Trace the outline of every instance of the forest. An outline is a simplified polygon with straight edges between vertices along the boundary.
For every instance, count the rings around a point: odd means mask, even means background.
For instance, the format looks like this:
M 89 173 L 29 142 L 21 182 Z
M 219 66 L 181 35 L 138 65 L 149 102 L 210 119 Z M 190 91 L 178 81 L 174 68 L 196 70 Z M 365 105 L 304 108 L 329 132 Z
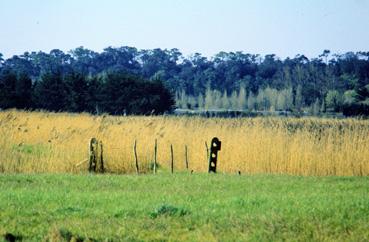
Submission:
M 236 110 L 309 112 L 315 115 L 327 112 L 342 113 L 347 116 L 369 114 L 369 52 L 349 52 L 342 54 L 335 54 L 326 49 L 316 58 L 308 58 L 300 53 L 293 58 L 282 59 L 273 54 L 263 56 L 239 52 L 221 52 L 210 58 L 197 53 L 185 57 L 178 49 L 159 49 L 142 50 L 132 47 L 123 46 L 115 48 L 111 47 L 106 48 L 100 53 L 81 47 L 72 50 L 66 53 L 55 48 L 48 53 L 42 52 L 28 52 L 5 59 L 0 53 L 0 109 L 15 108 L 32 110 L 37 109 L 57 111 L 123 114 L 159 114 L 172 111 L 176 108 L 206 110 Z

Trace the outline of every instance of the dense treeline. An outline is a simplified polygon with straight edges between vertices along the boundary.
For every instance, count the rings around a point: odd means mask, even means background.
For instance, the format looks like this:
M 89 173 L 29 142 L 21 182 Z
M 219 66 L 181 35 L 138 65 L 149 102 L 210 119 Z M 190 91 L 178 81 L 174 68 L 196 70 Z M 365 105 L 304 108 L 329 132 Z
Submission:
M 0 108 L 38 109 L 53 111 L 83 112 L 98 113 L 121 114 L 161 114 L 168 111 L 171 111 L 175 104 L 173 96 L 160 80 L 147 81 L 139 77 L 117 71 L 104 73 L 105 74 L 90 77 L 73 71 L 63 74 L 58 71 L 44 73 L 35 82 L 24 72 L 18 73 L 11 69 L 3 68 L 0 73 Z
M 349 52 L 341 55 L 331 54 L 327 49 L 317 58 L 309 59 L 303 55 L 282 60 L 274 55 L 261 56 L 239 52 L 221 52 L 210 59 L 197 53 L 189 57 L 185 57 L 176 49 L 168 49 L 138 50 L 132 47 L 108 48 L 99 53 L 80 47 L 66 53 L 54 49 L 50 53 L 38 52 L 26 53 L 1 61 L 1 76 L 0 80 L 1 96 L 1 107 L 22 107 L 29 108 L 30 102 L 24 100 L 33 100 L 37 108 L 78 111 L 82 109 L 89 112 L 104 111 L 112 113 L 133 112 L 138 103 L 145 107 L 157 100 L 162 101 L 161 94 L 155 94 L 150 85 L 159 85 L 160 81 L 138 82 L 133 85 L 139 89 L 135 94 L 121 90 L 126 84 L 108 84 L 108 80 L 116 73 L 129 73 L 137 79 L 163 80 L 165 84 L 153 89 L 158 90 L 167 87 L 176 95 L 177 107 L 207 109 L 214 108 L 260 110 L 287 110 L 296 111 L 309 110 L 315 113 L 328 111 L 343 112 L 347 115 L 369 114 L 369 52 Z M 63 102 L 53 105 L 48 96 L 62 96 Z M 16 90 L 13 99 L 8 99 L 9 90 Z M 162 106 L 154 104 L 147 109 L 156 110 Z M 57 90 L 65 90 L 51 92 L 45 91 L 52 86 Z M 33 91 L 31 93 L 27 91 L 30 86 Z M 145 100 L 137 97 L 148 96 Z M 130 102 L 135 96 L 136 102 Z M 17 76 L 9 79 L 9 75 Z M 140 87 L 144 83 L 149 86 Z M 108 85 L 111 89 L 109 96 Z

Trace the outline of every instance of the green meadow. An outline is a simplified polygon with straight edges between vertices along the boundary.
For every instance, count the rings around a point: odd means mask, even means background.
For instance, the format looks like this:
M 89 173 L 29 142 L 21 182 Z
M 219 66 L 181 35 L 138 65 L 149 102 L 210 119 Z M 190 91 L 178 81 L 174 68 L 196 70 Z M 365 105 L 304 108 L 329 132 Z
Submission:
M 25 174 L 0 174 L 0 234 L 2 240 L 11 239 L 26 241 L 286 241 L 369 241 L 369 177 L 304 177 L 280 175 L 218 175 L 177 173 L 173 175 L 163 173 L 155 175 L 117 175 Z

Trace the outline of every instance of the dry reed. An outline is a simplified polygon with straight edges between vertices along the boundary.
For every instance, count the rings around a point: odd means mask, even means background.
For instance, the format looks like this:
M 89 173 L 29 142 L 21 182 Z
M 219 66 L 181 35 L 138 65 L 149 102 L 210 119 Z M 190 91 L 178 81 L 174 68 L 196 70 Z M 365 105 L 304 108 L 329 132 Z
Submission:
M 189 171 L 206 172 L 208 166 L 204 141 L 210 142 L 212 137 L 217 136 L 222 142 L 222 149 L 219 153 L 218 172 L 235 173 L 239 171 L 243 174 L 260 173 L 274 173 L 300 175 L 323 175 L 364 176 L 369 175 L 369 121 L 356 119 L 282 118 L 246 118 L 234 119 L 160 116 L 154 117 L 136 117 L 94 116 L 87 114 L 77 114 L 30 112 L 12 110 L 0 112 L 0 172 L 12 173 L 65 172 L 87 172 L 87 163 L 77 166 L 88 157 L 88 143 L 92 136 L 104 142 L 105 165 L 109 172 L 120 173 L 135 173 L 134 155 L 132 149 L 133 141 L 137 140 L 137 153 L 141 172 L 149 172 L 153 166 L 155 138 L 158 141 L 157 160 L 159 167 L 158 172 L 170 172 L 171 160 L 170 146 L 173 145 L 175 159 L 174 164 L 174 171 L 185 171 L 185 144 L 188 148 Z

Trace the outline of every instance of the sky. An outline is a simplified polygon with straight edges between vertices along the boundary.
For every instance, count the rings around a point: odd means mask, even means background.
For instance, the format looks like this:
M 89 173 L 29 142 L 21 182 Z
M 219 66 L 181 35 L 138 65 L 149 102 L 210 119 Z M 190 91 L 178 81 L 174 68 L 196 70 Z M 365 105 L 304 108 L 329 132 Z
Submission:
M 139 49 L 168 48 L 178 48 L 186 57 L 197 52 L 210 57 L 221 51 L 240 51 L 253 54 L 275 54 L 281 58 L 292 57 L 302 53 L 310 58 L 319 56 L 325 48 L 335 53 L 343 53 L 349 51 L 369 51 L 369 0 L 0 0 L 0 52 L 7 58 L 29 51 L 49 51 L 53 49 L 68 51 L 80 46 L 100 52 L 107 47 L 131 46 Z

